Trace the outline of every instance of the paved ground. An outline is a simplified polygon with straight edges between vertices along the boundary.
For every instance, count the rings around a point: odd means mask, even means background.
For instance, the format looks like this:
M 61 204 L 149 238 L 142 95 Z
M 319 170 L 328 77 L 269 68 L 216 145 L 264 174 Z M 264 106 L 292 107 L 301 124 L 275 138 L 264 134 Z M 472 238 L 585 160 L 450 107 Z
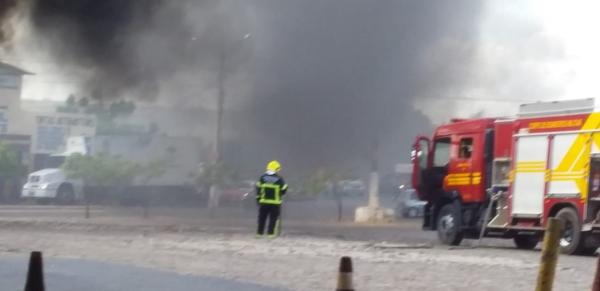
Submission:
M 91 206 L 91 219 L 83 219 L 85 209 L 81 206 L 37 206 L 15 205 L 13 206 L 0 206 L 0 225 L 10 226 L 16 225 L 20 222 L 26 223 L 28 227 L 42 226 L 51 223 L 68 223 L 104 225 L 108 229 L 118 229 L 120 225 L 135 225 L 141 228 L 146 225 L 154 227 L 161 226 L 165 228 L 210 231 L 216 231 L 222 233 L 255 233 L 256 211 L 255 207 L 226 206 L 221 208 L 214 216 L 209 216 L 207 209 L 187 208 L 162 208 L 154 207 L 149 209 L 149 215 L 147 219 L 143 218 L 143 209 L 139 207 L 107 207 Z M 436 242 L 435 232 L 425 232 L 420 229 L 421 219 L 407 219 L 388 224 L 378 225 L 357 225 L 352 222 L 355 208 L 366 203 L 365 199 L 355 198 L 345 200 L 343 206 L 342 221 L 338 222 L 337 206 L 335 202 L 327 199 L 304 201 L 289 201 L 284 205 L 283 214 L 283 229 L 285 233 L 293 235 L 309 235 L 350 240 L 377 241 L 427 242 Z M 389 199 L 382 199 L 382 204 L 394 208 L 394 202 Z M 37 225 L 30 225 L 33 220 Z
M 285 289 L 280 289 L 222 279 L 178 274 L 173 272 L 168 272 L 125 265 L 99 262 L 91 260 L 52 258 L 46 258 L 44 266 L 46 289 L 52 291 L 79 291 L 83 290 L 92 291 L 186 291 L 190 290 L 207 291 L 224 291 L 237 290 L 260 291 L 276 291 Z M 7 255 L 0 257 L 0 284 L 2 290 L 21 290 L 24 286 L 28 258 L 24 256 Z
M 472 241 L 466 241 L 460 249 L 437 246 L 435 233 L 420 231 L 420 220 L 403 220 L 384 225 L 357 225 L 350 222 L 351 210 L 346 210 L 344 222 L 337 222 L 334 205 L 306 201 L 286 204 L 284 224 L 284 236 L 275 240 L 256 240 L 253 235 L 255 226 L 255 210 L 236 207 L 222 208 L 213 218 L 203 209 L 152 208 L 149 218 L 143 218 L 141 208 L 129 208 L 93 207 L 91 219 L 83 219 L 83 208 L 79 206 L 64 207 L 48 206 L 0 206 L 0 256 L 17 255 L 23 256 L 32 250 L 42 250 L 47 258 L 64 258 L 83 259 L 143 267 L 191 275 L 212 277 L 291 290 L 334 290 L 337 265 L 340 256 L 349 255 L 355 260 L 355 279 L 358 290 L 458 290 L 473 289 L 490 291 L 511 290 L 533 291 L 539 260 L 539 251 L 517 251 L 510 241 L 486 239 L 482 248 L 468 248 Z M 554 290 L 588 290 L 595 270 L 596 257 L 560 256 Z

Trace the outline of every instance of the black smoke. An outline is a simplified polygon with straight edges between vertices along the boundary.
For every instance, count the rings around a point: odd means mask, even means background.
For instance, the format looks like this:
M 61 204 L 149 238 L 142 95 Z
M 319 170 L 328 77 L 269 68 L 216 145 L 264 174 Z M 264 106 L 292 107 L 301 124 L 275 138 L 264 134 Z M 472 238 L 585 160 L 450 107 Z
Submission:
M 258 1 L 261 22 L 257 29 L 256 38 L 260 39 L 257 50 L 253 99 L 248 117 L 256 127 L 246 132 L 261 135 L 253 142 L 247 142 L 262 148 L 261 159 L 278 158 L 288 161 L 290 168 L 339 167 L 368 170 L 370 145 L 376 140 L 379 145 L 379 158 L 381 167 L 389 171 L 393 164 L 408 161 L 410 144 L 416 134 L 430 133 L 432 127 L 427 118 L 413 107 L 416 98 L 425 97 L 430 93 L 448 90 L 469 76 L 455 76 L 453 67 L 469 68 L 473 55 L 468 51 L 450 51 L 438 48 L 445 38 L 472 45 L 478 38 L 477 23 L 481 8 L 479 1 L 417 1 L 383 0 L 374 1 L 346 0 L 298 1 Z M 428 58 L 439 60 L 441 66 L 431 69 Z
M 18 0 L 2 0 L 0 3 L 0 20 L 3 20 L 0 23 L 0 43 L 3 43 L 6 47 L 6 45 L 10 45 L 10 41 L 13 36 L 14 32 L 14 28 L 11 22 L 12 18 L 15 14 L 18 9 Z
M 214 14 L 204 14 L 197 19 L 192 19 L 188 9 L 213 11 L 217 8 L 218 0 L 177 1 L 155 0 L 128 1 L 116 0 L 82 0 L 74 1 L 52 0 L 24 0 L 29 2 L 31 24 L 39 37 L 47 39 L 47 49 L 60 61 L 66 64 L 92 69 L 94 73 L 91 79 L 85 81 L 84 88 L 92 93 L 92 98 L 103 99 L 117 98 L 124 94 L 133 90 L 137 98 L 152 100 L 156 98 L 160 90 L 159 82 L 181 71 L 193 70 L 201 66 L 214 65 L 212 61 L 226 32 L 222 31 L 220 25 L 221 15 Z
M 29 3 L 30 21 L 38 36 L 50 41 L 46 48 L 59 62 L 94 69 L 93 77 L 82 84 L 97 98 L 115 98 L 126 92 L 134 92 L 139 99 L 153 100 L 159 94 L 175 99 L 185 96 L 182 90 L 174 89 L 164 92 L 160 83 L 182 72 L 193 75 L 201 71 L 213 71 L 217 76 L 219 52 L 229 41 L 247 33 L 252 34 L 251 65 L 245 69 L 251 77 L 252 91 L 243 93 L 243 110 L 226 114 L 228 130 L 237 134 L 228 142 L 229 161 L 243 169 L 256 170 L 267 160 L 275 158 L 282 160 L 286 168 L 304 171 L 320 167 L 368 169 L 371 144 L 376 140 L 379 145 L 379 157 L 382 168 L 389 169 L 394 163 L 407 161 L 409 148 L 415 134 L 430 132 L 431 124 L 425 116 L 413 108 L 416 98 L 431 97 L 433 91 L 446 94 L 467 78 L 474 51 L 469 50 L 477 41 L 481 2 L 474 0 L 439 1 L 379 0 L 375 1 L 353 0 L 244 0 L 220 1 L 216 0 L 178 1 L 156 0 L 127 1 L 117 0 L 23 0 Z M 461 43 L 459 51 L 443 43 Z M 226 86 L 236 86 L 230 81 Z

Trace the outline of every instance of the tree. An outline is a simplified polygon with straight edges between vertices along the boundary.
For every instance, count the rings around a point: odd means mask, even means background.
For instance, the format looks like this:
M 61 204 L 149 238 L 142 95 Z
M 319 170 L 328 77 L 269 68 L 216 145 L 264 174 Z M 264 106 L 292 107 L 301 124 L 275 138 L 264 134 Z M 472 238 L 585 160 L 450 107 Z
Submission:
M 142 184 L 146 185 L 152 180 L 160 177 L 163 176 L 166 170 L 166 166 L 165 162 L 161 161 L 151 161 L 141 167 L 141 171 L 140 175 L 141 181 Z
M 19 179 L 26 174 L 26 167 L 22 165 L 17 156 L 16 153 L 3 144 L 0 143 L 0 180 L 3 186 L 2 189 L 3 198 L 7 199 L 9 198 L 14 185 L 18 185 L 20 183 Z
M 132 184 L 134 178 L 141 173 L 140 166 L 132 162 L 123 159 L 119 157 L 105 155 L 91 156 L 86 156 L 79 154 L 73 154 L 67 158 L 62 167 L 68 177 L 74 179 L 81 179 L 86 186 L 126 186 Z
M 141 177 L 141 183 L 144 185 L 148 185 L 151 180 L 157 178 L 161 177 L 165 173 L 166 169 L 166 164 L 162 161 L 151 161 L 142 167 L 140 175 Z M 146 218 L 149 216 L 149 205 L 153 199 L 156 189 L 153 187 L 148 187 L 147 191 L 142 199 L 143 209 L 143 217 Z
M 315 171 L 306 178 L 303 185 L 303 189 L 306 195 L 318 195 L 327 192 L 331 192 L 333 191 L 332 187 L 336 186 L 342 180 L 349 177 L 349 171 L 338 169 L 332 169 L 322 168 Z M 335 194 L 333 193 L 326 193 L 329 194 Z
M 26 173 L 26 169 L 19 160 L 15 152 L 10 149 L 5 145 L 0 143 L 0 178 L 8 179 L 13 178 L 17 178 L 21 177 Z
M 83 97 L 78 100 L 78 106 L 81 107 L 85 108 L 86 107 L 89 105 L 90 101 L 88 97 Z
M 66 101 L 66 105 L 69 107 L 75 107 L 77 104 L 75 96 L 73 94 L 69 95 L 69 96 Z
M 116 118 L 122 116 L 126 116 L 130 115 L 134 112 L 136 107 L 134 103 L 130 101 L 126 101 L 120 100 L 122 101 L 117 101 L 110 104 L 108 110 L 109 114 L 111 118 Z
M 212 185 L 223 185 L 229 180 L 232 175 L 232 171 L 225 166 L 223 162 L 217 163 L 211 163 L 204 165 L 201 168 L 196 177 L 196 182 L 197 186 L 206 189 Z
M 64 104 L 65 105 L 59 106 L 57 107 L 56 111 L 60 113 L 78 113 L 79 111 L 77 104 L 76 97 L 72 94 L 70 95 L 69 95 Z

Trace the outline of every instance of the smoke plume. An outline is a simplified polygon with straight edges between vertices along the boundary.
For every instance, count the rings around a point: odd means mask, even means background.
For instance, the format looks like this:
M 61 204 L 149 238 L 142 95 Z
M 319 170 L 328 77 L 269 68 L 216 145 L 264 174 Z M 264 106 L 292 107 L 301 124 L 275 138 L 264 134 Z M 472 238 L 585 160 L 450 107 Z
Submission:
M 447 1 L 347 0 L 307 1 L 303 0 L 189 1 L 146 0 L 142 1 L 98 0 L 67 1 L 55 0 L 24 0 L 28 17 L 27 21 L 36 37 L 44 40 L 44 47 L 56 62 L 89 70 L 90 74 L 77 80 L 76 85 L 99 99 L 127 96 L 147 100 L 168 100 L 172 105 L 188 109 L 190 105 L 213 108 L 216 91 L 215 77 L 223 67 L 218 58 L 226 54 L 226 93 L 228 110 L 225 117 L 228 136 L 225 158 L 243 169 L 256 170 L 268 159 L 280 158 L 289 169 L 306 170 L 322 167 L 368 169 L 371 144 L 376 140 L 379 145 L 379 159 L 383 168 L 390 169 L 393 164 L 407 161 L 410 144 L 415 134 L 430 132 L 430 120 L 414 109 L 415 101 L 454 88 L 466 79 L 471 68 L 478 34 L 477 28 L 481 7 L 480 1 L 470 0 Z M 2 5 L 0 11 L 3 44 L 9 43 L 10 32 L 4 28 L 15 5 Z M 245 64 L 242 78 L 238 73 L 241 64 Z M 247 44 L 238 42 L 251 34 Z
M 379 159 L 384 170 L 389 170 L 394 163 L 407 161 L 410 146 L 416 134 L 430 132 L 431 124 L 423 114 L 413 109 L 416 98 L 432 96 L 431 92 L 444 90 L 458 86 L 468 75 L 478 36 L 477 24 L 480 7 L 477 1 L 359 1 L 329 1 L 257 1 L 261 21 L 255 33 L 260 40 L 257 47 L 253 99 L 246 119 L 254 120 L 252 134 L 259 134 L 258 140 L 247 143 L 269 148 L 261 159 L 278 158 L 290 161 L 292 165 L 310 169 L 317 165 L 328 167 L 340 166 L 350 168 L 368 169 L 371 144 L 376 139 L 379 145 Z

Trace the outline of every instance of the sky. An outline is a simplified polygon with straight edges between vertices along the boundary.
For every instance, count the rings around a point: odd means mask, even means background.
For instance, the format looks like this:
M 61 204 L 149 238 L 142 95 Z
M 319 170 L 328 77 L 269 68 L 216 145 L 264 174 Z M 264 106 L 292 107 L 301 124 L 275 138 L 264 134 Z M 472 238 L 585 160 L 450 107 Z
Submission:
M 600 8 L 600 2 L 579 0 L 571 1 L 550 0 L 512 1 L 492 0 L 485 2 L 480 24 L 480 37 L 475 50 L 476 61 L 467 82 L 455 92 L 446 92 L 447 99 L 437 100 L 430 98 L 417 103 L 416 107 L 421 109 L 436 123 L 446 122 L 450 114 L 459 117 L 467 117 L 481 114 L 490 116 L 511 115 L 515 113 L 519 104 L 530 102 L 600 97 L 600 89 L 596 81 L 600 64 L 600 39 L 595 37 L 600 21 L 596 13 Z M 445 110 L 451 105 L 454 109 L 449 115 Z

